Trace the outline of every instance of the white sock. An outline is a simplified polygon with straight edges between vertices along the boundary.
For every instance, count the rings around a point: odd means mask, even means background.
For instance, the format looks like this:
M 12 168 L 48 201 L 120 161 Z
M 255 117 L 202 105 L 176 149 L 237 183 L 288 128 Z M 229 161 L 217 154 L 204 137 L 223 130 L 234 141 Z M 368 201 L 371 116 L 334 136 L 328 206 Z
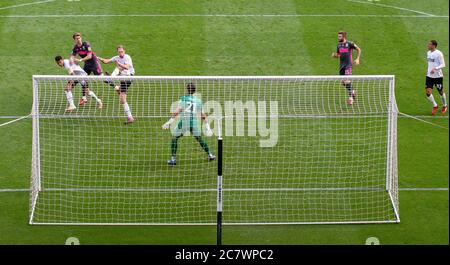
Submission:
M 86 96 L 82 96 L 83 101 L 84 100 L 87 100 Z
M 447 105 L 446 100 L 446 96 L 444 92 L 440 97 L 441 97 L 441 100 L 444 107 L 448 106 Z
M 130 118 L 132 117 L 131 111 L 129 106 L 128 103 L 124 103 L 123 105 L 124 109 L 124 111 L 127 117 Z
M 96 95 L 93 91 L 89 91 L 89 96 L 90 96 L 96 100 L 97 102 L 101 102 L 101 101 Z
M 426 98 L 433 104 L 433 107 L 437 107 L 437 104 L 432 94 Z
M 72 93 L 71 91 L 65 91 L 66 97 L 68 102 L 70 106 L 74 106 L 73 98 Z

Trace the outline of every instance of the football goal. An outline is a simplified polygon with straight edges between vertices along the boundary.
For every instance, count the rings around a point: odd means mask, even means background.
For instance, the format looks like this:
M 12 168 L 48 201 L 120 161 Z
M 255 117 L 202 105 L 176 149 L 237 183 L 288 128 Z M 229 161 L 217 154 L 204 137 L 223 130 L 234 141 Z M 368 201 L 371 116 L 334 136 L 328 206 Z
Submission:
M 397 156 L 397 109 L 394 91 L 395 76 L 375 76 L 145 76 L 123 77 L 93 76 L 33 76 L 33 105 L 32 109 L 33 131 L 30 215 L 29 224 L 106 225 L 217 225 L 217 212 L 222 214 L 223 224 L 320 224 L 355 223 L 399 223 Z M 118 93 L 126 91 L 127 102 L 135 122 L 129 123 Z M 79 106 L 78 101 L 82 96 L 83 88 L 94 92 L 102 103 L 100 108 L 98 101 L 87 93 L 87 102 Z M 350 106 L 348 88 L 350 83 L 356 93 Z M 70 97 L 74 101 L 75 109 L 66 110 Z M 70 96 L 65 91 L 69 84 L 72 88 Z M 121 85 L 127 88 L 117 90 Z

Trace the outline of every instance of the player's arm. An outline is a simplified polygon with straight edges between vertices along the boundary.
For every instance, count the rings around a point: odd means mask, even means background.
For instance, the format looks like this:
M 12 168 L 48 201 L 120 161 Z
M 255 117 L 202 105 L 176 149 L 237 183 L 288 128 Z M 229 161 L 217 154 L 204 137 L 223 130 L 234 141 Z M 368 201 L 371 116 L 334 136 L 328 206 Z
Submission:
M 170 118 L 162 127 L 164 129 L 169 129 L 171 124 L 173 123 L 175 119 L 183 110 L 181 107 L 177 107 L 177 109 L 172 114 Z
M 69 60 L 71 64 L 75 62 L 76 56 L 77 54 L 75 50 L 73 50 L 70 56 Z
M 67 71 L 69 75 L 74 75 L 74 71 L 71 69 L 70 65 L 74 63 L 69 60 L 69 63 L 66 62 L 68 61 L 64 61 L 64 65 L 63 66 Z
M 124 64 L 121 64 L 117 59 L 116 64 L 118 68 L 119 66 L 119 68 L 128 70 L 130 67 L 130 62 L 129 62 L 131 59 L 132 58 L 128 59 L 128 58 L 126 59 Z
M 445 62 L 444 57 L 442 53 L 441 52 L 438 58 L 439 65 L 432 69 L 431 69 L 430 73 L 433 74 L 437 71 L 443 68 L 445 68 Z
M 73 84 L 74 86 L 74 82 L 75 81 L 71 80 L 67 83 L 67 85 L 66 89 L 68 90 L 72 89 Z M 66 65 L 64 65 L 64 66 L 67 71 L 69 75 L 74 75 L 74 73 L 72 69 Z
M 200 114 L 200 116 L 202 121 L 203 121 L 205 125 L 206 133 L 205 131 L 206 136 L 211 136 L 213 135 L 213 131 L 211 129 L 209 122 L 209 120 L 206 114 L 204 113 L 203 108 L 203 104 L 201 100 L 199 100 L 198 106 L 200 109 L 201 116 Z
M 78 63 L 82 62 L 92 59 L 92 52 L 88 52 L 88 54 L 83 58 L 78 59 L 77 62 L 80 62 Z
M 129 68 L 129 64 L 121 64 L 121 63 L 117 61 L 116 63 L 117 67 L 121 68 L 119 69 L 124 69 L 128 70 Z
M 74 60 L 79 63 L 81 62 L 84 62 L 88 60 L 92 59 L 93 53 L 91 48 L 89 44 L 87 44 L 87 48 L 88 52 L 86 56 L 84 58 L 76 59 Z
M 437 70 L 438 70 L 442 69 L 446 67 L 443 53 L 440 53 L 439 60 L 440 64 L 436 67 L 434 68 Z
M 356 49 L 357 55 L 355 61 L 354 60 L 355 65 L 359 65 L 360 63 L 360 59 L 361 51 L 360 47 L 355 44 L 353 44 L 355 51 Z
M 89 44 L 87 44 L 87 48 L 88 52 L 86 56 L 84 58 L 80 58 L 80 61 L 86 61 L 92 59 L 93 53 L 91 48 Z
M 204 112 L 202 110 L 201 115 L 201 119 L 204 121 L 206 130 L 206 135 L 208 136 L 212 136 L 213 134 L 213 132 L 210 126 L 208 118 Z
M 110 58 L 104 58 L 97 56 L 98 59 L 103 63 L 108 64 L 112 62 L 112 59 Z
M 333 52 L 331 56 L 332 58 L 336 58 L 340 57 L 339 49 L 337 48 L 336 52 Z

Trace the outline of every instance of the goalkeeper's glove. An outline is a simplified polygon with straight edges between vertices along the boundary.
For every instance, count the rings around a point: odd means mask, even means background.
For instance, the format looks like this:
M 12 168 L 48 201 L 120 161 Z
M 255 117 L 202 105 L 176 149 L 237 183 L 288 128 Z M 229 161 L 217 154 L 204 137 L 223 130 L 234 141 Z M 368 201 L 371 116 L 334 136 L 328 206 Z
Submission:
M 170 128 L 170 125 L 174 122 L 174 118 L 172 117 L 161 127 L 166 130 Z
M 206 136 L 212 136 L 213 134 L 213 132 L 211 128 L 210 129 L 210 125 L 207 121 L 205 125 L 206 131 Z

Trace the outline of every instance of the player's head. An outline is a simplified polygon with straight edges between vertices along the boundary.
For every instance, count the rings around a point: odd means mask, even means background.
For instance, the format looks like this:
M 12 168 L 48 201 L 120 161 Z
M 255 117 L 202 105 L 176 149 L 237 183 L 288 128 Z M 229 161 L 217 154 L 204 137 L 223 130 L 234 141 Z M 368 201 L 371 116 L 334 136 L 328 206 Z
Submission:
M 338 34 L 338 41 L 341 42 L 342 42 L 346 41 L 347 37 L 347 32 L 343 31 L 339 31 Z
M 123 45 L 119 45 L 117 48 L 117 52 L 118 54 L 121 58 L 124 57 L 125 53 L 125 50 Z
M 77 32 L 75 32 L 72 36 L 74 41 L 76 42 L 74 43 L 81 44 L 82 44 L 82 37 L 81 33 Z
M 61 56 L 59 55 L 55 57 L 55 61 L 57 65 L 62 67 L 64 64 L 64 58 Z
M 438 44 L 436 40 L 430 40 L 428 43 L 428 50 L 433 50 L 437 48 Z
M 195 84 L 193 83 L 188 83 L 186 86 L 187 93 L 190 95 L 194 94 L 196 90 Z

